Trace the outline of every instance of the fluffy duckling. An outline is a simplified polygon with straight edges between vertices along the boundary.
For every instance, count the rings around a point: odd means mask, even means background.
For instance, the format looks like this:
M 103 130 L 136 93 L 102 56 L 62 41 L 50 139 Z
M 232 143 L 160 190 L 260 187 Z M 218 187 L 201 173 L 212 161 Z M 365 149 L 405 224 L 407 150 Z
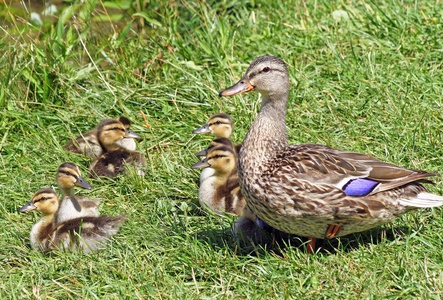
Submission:
M 237 172 L 237 157 L 231 142 L 231 146 L 221 145 L 211 148 L 208 152 L 206 158 L 190 167 L 195 169 L 202 168 L 210 168 L 214 170 L 212 174 L 201 181 L 199 192 L 199 201 L 202 207 L 207 207 L 215 212 L 222 212 L 231 213 L 237 215 L 242 215 L 246 202 L 241 194 Z
M 142 167 L 146 166 L 144 154 L 138 151 L 129 151 L 116 143 L 125 138 L 141 138 L 139 135 L 125 129 L 123 124 L 119 121 L 110 119 L 101 122 L 98 128 L 97 134 L 99 142 L 105 152 L 92 163 L 90 167 L 90 176 L 102 178 L 103 177 L 112 178 L 123 173 L 125 169 L 124 166 L 129 164 L 138 167 Z M 140 176 L 145 174 L 139 169 Z
M 75 196 L 74 188 L 75 186 L 91 190 L 93 187 L 82 178 L 79 167 L 72 163 L 63 163 L 59 168 L 56 175 L 56 180 L 62 194 L 62 197 L 59 210 L 55 220 L 57 224 L 70 219 L 88 216 L 99 216 L 98 206 L 100 201 L 97 199 L 92 200 L 84 197 Z
M 71 141 L 64 146 L 64 150 L 75 153 L 80 154 L 86 154 L 86 155 L 94 158 L 98 157 L 103 154 L 104 151 L 98 140 L 97 133 L 98 129 L 94 128 L 78 137 L 73 141 Z M 125 138 L 120 141 L 115 142 L 120 146 L 130 151 L 136 151 L 136 144 L 133 138 Z M 121 116 L 116 119 L 122 123 L 126 130 L 129 130 L 131 123 L 129 119 L 125 117 Z
M 194 130 L 192 133 L 197 134 L 211 133 L 218 138 L 224 138 L 229 139 L 232 134 L 233 128 L 233 122 L 230 116 L 226 114 L 222 113 L 218 113 L 211 116 L 208 120 L 206 124 L 199 128 Z M 241 148 L 241 144 L 235 146 L 236 153 L 240 153 L 239 152 Z M 204 150 L 197 154 L 197 156 L 204 156 L 202 153 Z
M 29 203 L 20 208 L 19 212 L 25 212 L 33 210 L 37 210 L 41 212 L 43 216 L 32 228 L 30 236 L 31 244 L 32 248 L 41 251 L 61 250 L 72 251 L 81 251 L 89 253 L 103 247 L 103 246 L 109 238 L 118 232 L 119 228 L 127 217 L 124 215 L 116 217 L 103 216 L 97 217 L 86 217 L 73 219 L 65 221 L 59 224 L 55 224 L 55 217 L 59 207 L 59 200 L 56 192 L 51 189 L 43 189 L 36 192 Z

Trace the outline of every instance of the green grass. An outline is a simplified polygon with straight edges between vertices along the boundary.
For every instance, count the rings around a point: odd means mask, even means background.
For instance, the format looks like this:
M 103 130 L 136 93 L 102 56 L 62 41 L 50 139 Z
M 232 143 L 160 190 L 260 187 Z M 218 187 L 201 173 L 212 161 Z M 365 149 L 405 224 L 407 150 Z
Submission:
M 292 83 L 287 123 L 291 143 L 312 142 L 369 154 L 401 166 L 441 173 L 443 152 L 443 86 L 442 59 L 443 40 L 442 5 L 433 1 L 374 1 L 370 2 L 332 1 L 232 1 L 158 1 L 139 7 L 135 1 L 124 10 L 104 8 L 100 1 L 88 1 L 84 4 L 67 5 L 54 17 L 45 17 L 41 27 L 30 25 L 28 13 L 7 1 L 0 5 L 0 75 L 0 196 L 0 299 L 27 299 L 218 298 L 337 298 L 341 299 L 420 298 L 443 298 L 443 214 L 440 208 L 412 212 L 381 228 L 322 243 L 319 254 L 307 255 L 297 239 L 286 240 L 279 245 L 255 245 L 233 241 L 230 230 L 233 220 L 207 214 L 198 207 L 198 172 L 189 168 L 198 159 L 193 155 L 209 143 L 211 136 L 193 136 L 190 131 L 203 124 L 210 115 L 221 110 L 231 115 L 235 121 L 234 141 L 241 141 L 259 109 L 258 95 L 253 93 L 220 100 L 217 92 L 238 80 L 254 58 L 265 54 L 279 56 L 288 63 Z M 91 160 L 63 151 L 62 146 L 73 137 L 95 126 L 101 119 L 125 115 L 133 121 L 133 130 L 145 138 L 137 145 L 147 156 L 146 177 L 126 176 L 119 180 L 103 182 L 90 180 L 95 189 L 77 193 L 102 199 L 101 212 L 112 215 L 129 214 L 129 218 L 105 250 L 91 255 L 70 253 L 42 254 L 29 248 L 29 230 L 39 218 L 38 214 L 20 215 L 16 212 L 39 188 L 55 186 L 55 172 L 60 164 L 67 161 L 77 163 L 85 176 Z M 442 179 L 439 175 L 429 190 L 443 195 Z

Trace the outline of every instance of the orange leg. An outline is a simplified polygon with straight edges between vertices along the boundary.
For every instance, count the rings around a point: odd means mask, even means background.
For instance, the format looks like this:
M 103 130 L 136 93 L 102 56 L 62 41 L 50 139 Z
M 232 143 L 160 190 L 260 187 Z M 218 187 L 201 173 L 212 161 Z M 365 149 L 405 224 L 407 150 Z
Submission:
M 312 254 L 315 253 L 316 246 L 316 242 L 317 238 L 315 238 L 309 237 L 308 239 L 307 248 L 306 250 L 308 254 Z
M 326 234 L 326 238 L 330 239 L 331 238 L 335 237 L 342 228 L 342 225 L 330 225 L 327 230 Z

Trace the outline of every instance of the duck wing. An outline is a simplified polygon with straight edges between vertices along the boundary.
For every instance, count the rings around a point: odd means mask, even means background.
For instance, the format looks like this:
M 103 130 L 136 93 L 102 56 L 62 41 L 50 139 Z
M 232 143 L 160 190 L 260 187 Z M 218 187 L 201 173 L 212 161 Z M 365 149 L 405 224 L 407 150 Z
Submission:
M 283 151 L 277 154 L 276 158 L 270 162 L 271 165 L 278 166 L 275 170 L 281 176 L 291 177 L 295 179 L 308 181 L 312 184 L 325 184 L 332 185 L 340 189 L 348 195 L 355 196 L 363 196 L 389 190 L 416 181 L 432 183 L 424 178 L 435 176 L 437 175 L 423 171 L 407 169 L 388 163 L 379 160 L 371 156 L 365 154 L 335 149 L 324 145 L 314 144 L 299 144 L 289 146 Z

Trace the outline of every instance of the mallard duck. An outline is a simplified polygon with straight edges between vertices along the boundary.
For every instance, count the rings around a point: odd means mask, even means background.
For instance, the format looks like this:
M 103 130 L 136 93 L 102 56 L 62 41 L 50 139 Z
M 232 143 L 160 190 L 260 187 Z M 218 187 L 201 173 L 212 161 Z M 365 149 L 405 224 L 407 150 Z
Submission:
M 142 138 L 138 135 L 125 129 L 123 124 L 117 120 L 110 119 L 101 122 L 98 128 L 97 135 L 100 144 L 104 150 L 104 153 L 93 162 L 90 167 L 90 176 L 104 178 L 102 177 L 112 178 L 123 173 L 125 169 L 124 165 L 133 165 L 137 167 L 141 167 L 146 166 L 144 154 L 138 151 L 129 151 L 117 144 L 120 141 L 124 138 Z M 144 176 L 144 174 L 140 169 L 139 174 Z
M 97 135 L 97 127 L 79 136 L 73 141 L 71 141 L 64 146 L 64 150 L 75 153 L 80 154 L 84 154 L 94 158 L 98 157 L 104 153 L 103 149 L 99 142 Z M 133 138 L 125 138 L 116 142 L 116 144 L 130 151 L 136 151 L 136 144 Z M 116 119 L 122 123 L 126 130 L 129 130 L 131 123 L 129 119 L 125 117 L 121 116 Z
M 233 128 L 233 122 L 230 116 L 226 114 L 222 113 L 218 113 L 211 116 L 208 120 L 206 124 L 199 128 L 194 130 L 192 133 L 197 134 L 211 133 L 218 138 L 224 138 L 229 139 L 232 134 Z M 196 156 L 205 156 L 205 150 L 201 150 Z M 237 154 L 241 148 L 241 144 L 235 146 L 235 150 Z M 216 139 L 214 142 L 218 141 Z
M 59 200 L 55 191 L 47 188 L 36 192 L 29 203 L 20 208 L 18 212 L 25 212 L 33 210 L 39 210 L 43 215 L 40 221 L 33 226 L 30 235 L 31 244 L 32 248 L 42 251 L 58 250 L 75 251 L 81 251 L 89 253 L 103 247 L 104 243 L 112 236 L 118 232 L 119 228 L 127 217 L 124 215 L 116 217 L 105 216 L 76 218 L 62 222 L 58 224 L 55 223 L 55 217 L 59 207 Z
M 257 216 L 271 226 L 286 232 L 311 238 L 307 251 L 315 249 L 315 238 L 333 238 L 367 230 L 390 221 L 404 213 L 417 208 L 437 207 L 443 204 L 443 197 L 428 192 L 422 183 L 431 183 L 426 178 L 437 175 L 424 171 L 407 169 L 381 161 L 369 155 L 331 148 L 325 145 L 311 144 L 288 145 L 285 120 L 290 86 L 288 72 L 285 62 L 279 58 L 271 56 L 262 56 L 253 61 L 242 78 L 234 85 L 220 92 L 219 96 L 231 96 L 255 90 L 261 94 L 262 100 L 260 111 L 248 131 L 239 154 L 239 178 L 242 191 L 249 206 Z
M 97 199 L 90 199 L 83 197 L 75 196 L 74 186 L 75 186 L 91 190 L 93 187 L 85 181 L 81 175 L 79 167 L 72 163 L 63 163 L 58 169 L 56 176 L 56 180 L 62 194 L 62 197 L 59 210 L 56 217 L 56 222 L 57 224 L 70 219 L 87 216 L 99 216 L 98 206 L 100 201 Z

